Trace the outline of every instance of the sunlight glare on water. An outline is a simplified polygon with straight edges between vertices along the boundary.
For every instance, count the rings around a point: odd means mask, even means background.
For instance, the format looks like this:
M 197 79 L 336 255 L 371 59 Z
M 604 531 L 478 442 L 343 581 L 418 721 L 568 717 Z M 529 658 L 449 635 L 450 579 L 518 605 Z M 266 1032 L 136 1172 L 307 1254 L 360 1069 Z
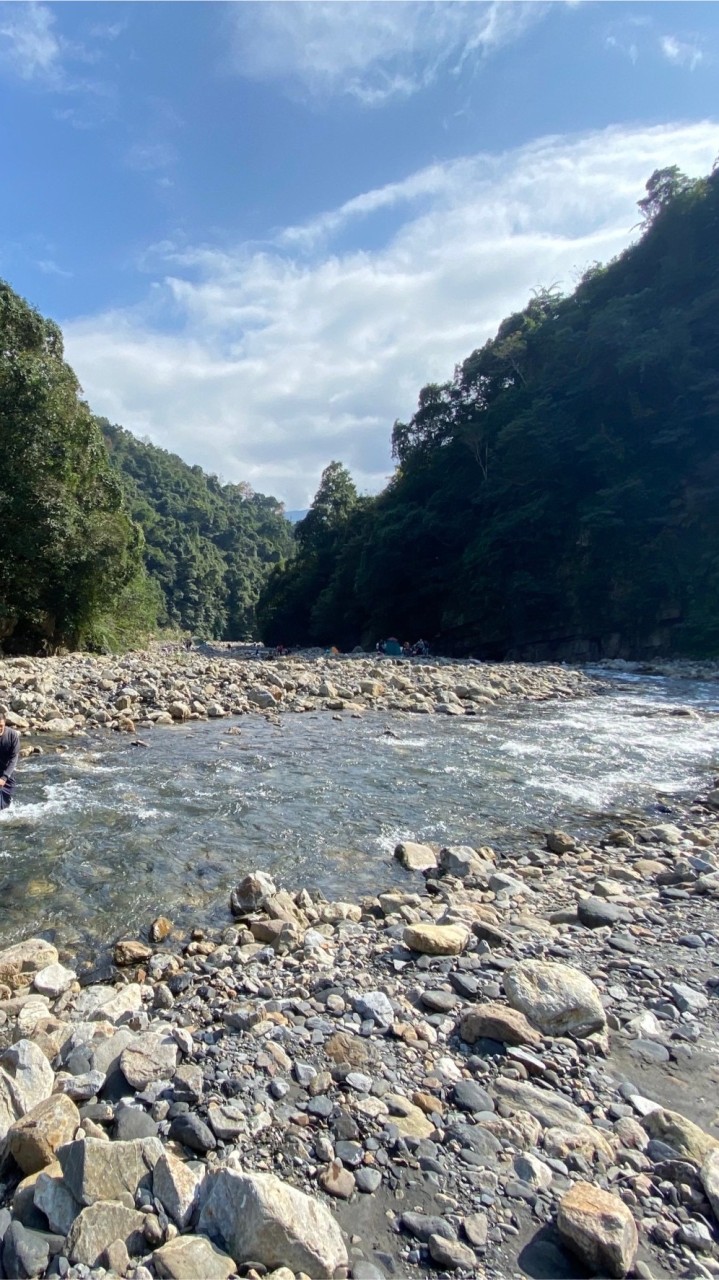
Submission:
M 147 749 L 110 736 L 78 739 L 67 753 L 47 753 L 22 762 L 16 802 L 0 819 L 0 945 L 43 930 L 67 947 L 92 951 L 94 944 L 137 932 L 161 911 L 184 925 L 229 922 L 228 902 L 231 885 L 253 867 L 267 869 L 290 888 L 320 888 L 329 897 L 356 897 L 411 880 L 391 857 L 399 839 L 511 847 L 553 824 L 591 833 L 598 821 L 656 804 L 656 792 L 679 793 L 699 787 L 719 761 L 719 690 L 716 685 L 635 679 L 614 681 L 613 693 L 572 702 L 507 703 L 476 718 L 367 713 L 359 719 L 316 713 L 283 717 L 278 727 L 258 717 L 239 720 L 239 734 L 227 734 L 227 723 L 204 723 L 146 733 Z M 678 706 L 695 710 L 691 717 L 672 714 Z

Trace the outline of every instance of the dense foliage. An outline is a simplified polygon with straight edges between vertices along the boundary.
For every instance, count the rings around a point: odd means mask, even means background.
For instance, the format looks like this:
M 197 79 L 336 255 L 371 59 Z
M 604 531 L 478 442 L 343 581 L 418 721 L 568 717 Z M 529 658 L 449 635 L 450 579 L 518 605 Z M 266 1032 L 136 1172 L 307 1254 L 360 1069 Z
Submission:
M 639 241 L 607 266 L 593 265 L 570 297 L 551 290 L 537 292 L 524 310 L 504 320 L 496 336 L 462 362 L 449 383 L 424 387 L 412 420 L 393 427 L 396 473 L 378 499 L 358 499 L 348 473 L 337 463 L 328 469 L 309 515 L 296 526 L 297 559 L 270 577 L 258 611 L 268 641 L 351 645 L 391 634 L 429 639 L 442 648 L 488 655 L 566 656 L 667 651 L 717 654 L 719 645 L 719 172 L 694 182 L 670 168 L 653 174 L 640 207 L 645 227 Z
M 0 417 L 3 447 L 0 474 L 0 527 L 2 531 L 2 555 L 0 559 L 0 641 L 5 649 L 40 648 L 113 642 L 119 631 L 154 622 L 152 597 L 141 562 L 142 536 L 125 509 L 121 484 L 110 467 L 102 436 L 86 405 L 80 400 L 77 379 L 63 358 L 62 336 L 56 325 L 46 320 L 5 283 L 0 281 Z
M 292 553 L 292 529 L 276 499 L 255 493 L 247 484 L 224 484 L 197 466 L 189 466 L 174 454 L 139 440 L 122 428 L 100 421 L 114 471 L 121 478 L 131 515 L 143 530 L 145 565 L 162 592 L 161 621 L 187 629 L 199 637 L 239 639 L 255 635 L 255 603 L 270 569 Z

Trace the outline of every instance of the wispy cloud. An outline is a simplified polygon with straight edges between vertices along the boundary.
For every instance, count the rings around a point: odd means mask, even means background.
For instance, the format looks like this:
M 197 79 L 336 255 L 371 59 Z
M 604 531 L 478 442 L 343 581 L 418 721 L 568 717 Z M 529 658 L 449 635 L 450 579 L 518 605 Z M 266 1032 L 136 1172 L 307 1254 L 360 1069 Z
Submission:
M 661 38 L 660 43 L 661 52 L 667 60 L 674 64 L 688 69 L 692 71 L 703 61 L 704 57 L 703 51 L 697 43 L 686 40 L 682 40 L 672 35 L 666 35 Z
M 5 3 L 0 6 L 0 60 L 23 80 L 40 82 L 58 88 L 62 81 L 63 71 L 61 58 L 62 44 L 56 30 L 55 18 L 49 7 L 32 1 L 28 3 Z
M 63 278 L 72 278 L 73 274 L 72 272 L 63 268 L 56 263 L 53 259 L 46 258 L 38 260 L 35 265 L 43 274 L 52 275 Z
M 66 348 L 95 410 L 230 479 L 244 479 L 298 507 L 306 506 L 324 465 L 335 456 L 345 460 L 361 488 L 376 490 L 390 471 L 389 438 L 392 421 L 412 413 L 419 388 L 429 380 L 448 378 L 454 365 L 495 331 L 500 319 L 526 302 L 532 288 L 560 280 L 570 289 L 577 271 L 617 253 L 629 240 L 646 179 L 654 169 L 675 163 L 691 175 L 708 171 L 717 150 L 717 122 L 629 130 L 614 129 L 578 138 L 549 138 L 504 154 L 481 154 L 425 169 L 405 180 L 363 194 L 301 227 L 282 231 L 275 243 L 223 246 L 162 243 L 143 259 L 151 280 L 144 303 L 133 309 L 110 310 L 65 324 Z M 337 237 L 350 229 L 355 248 L 340 249 Z M 394 212 L 382 236 L 387 208 Z
M 347 95 L 368 108 L 378 106 L 393 98 L 408 97 L 432 83 L 443 68 L 457 73 L 467 61 L 475 61 L 517 38 L 544 15 L 550 6 L 540 1 L 524 3 L 519 0 L 378 0 L 372 4 L 359 0 L 296 0 L 292 3 L 240 3 L 231 10 L 234 31 L 233 66 L 243 75 L 254 80 L 278 82 L 289 93 L 312 98 Z

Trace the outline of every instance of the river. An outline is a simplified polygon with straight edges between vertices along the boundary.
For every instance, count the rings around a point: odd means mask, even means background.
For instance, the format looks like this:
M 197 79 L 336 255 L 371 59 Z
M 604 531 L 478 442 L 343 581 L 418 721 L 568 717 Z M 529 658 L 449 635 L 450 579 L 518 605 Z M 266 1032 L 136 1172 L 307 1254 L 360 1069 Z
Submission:
M 360 718 L 319 713 L 283 716 L 277 726 L 257 717 L 156 730 L 145 735 L 146 748 L 109 734 L 73 740 L 65 753 L 50 751 L 22 762 L 15 806 L 0 818 L 0 945 L 41 932 L 63 948 L 89 955 L 119 936 L 135 935 L 161 912 L 181 924 L 215 925 L 229 921 L 229 889 L 243 874 L 256 867 L 271 871 L 289 888 L 319 888 L 329 897 L 353 897 L 410 881 L 390 855 L 398 840 L 495 845 L 500 851 L 532 839 L 552 824 L 587 833 L 629 811 L 663 812 L 656 792 L 669 798 L 702 786 L 712 768 L 719 770 L 719 684 L 630 677 L 612 680 L 609 693 L 569 702 L 504 702 L 480 717 L 453 717 L 366 713 Z

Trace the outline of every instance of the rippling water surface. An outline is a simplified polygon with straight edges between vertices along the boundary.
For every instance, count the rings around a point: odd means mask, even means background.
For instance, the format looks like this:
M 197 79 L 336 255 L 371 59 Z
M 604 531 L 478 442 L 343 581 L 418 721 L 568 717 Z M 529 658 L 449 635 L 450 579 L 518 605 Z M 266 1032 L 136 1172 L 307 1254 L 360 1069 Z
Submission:
M 65 754 L 48 753 L 22 763 L 15 806 L 0 818 L 0 944 L 44 930 L 62 945 L 87 950 L 127 932 L 135 933 L 161 911 L 183 924 L 227 921 L 229 889 L 243 873 L 257 866 L 275 873 L 289 888 L 319 887 L 329 896 L 357 895 L 408 880 L 390 855 L 399 839 L 509 846 L 552 823 L 590 832 L 600 818 L 656 804 L 656 792 L 681 793 L 705 782 L 708 769 L 719 768 L 719 686 L 659 679 L 614 680 L 611 694 L 571 702 L 501 705 L 477 718 L 366 713 L 361 719 L 320 713 L 283 716 L 278 727 L 260 718 L 232 721 L 241 732 L 228 735 L 228 721 L 146 732 L 147 749 L 107 736 L 77 740 Z M 693 718 L 671 714 L 676 707 L 694 708 Z

